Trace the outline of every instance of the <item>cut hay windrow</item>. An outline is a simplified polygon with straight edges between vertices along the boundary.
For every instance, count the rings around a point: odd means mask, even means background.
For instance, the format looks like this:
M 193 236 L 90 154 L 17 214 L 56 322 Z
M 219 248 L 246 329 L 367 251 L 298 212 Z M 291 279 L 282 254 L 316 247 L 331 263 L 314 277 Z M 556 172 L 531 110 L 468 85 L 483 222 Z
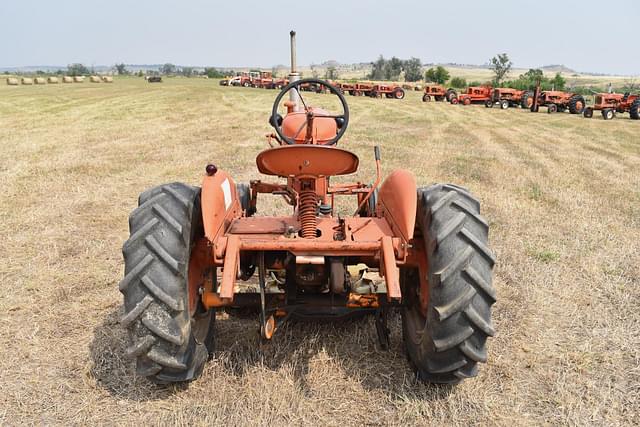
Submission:
M 72 77 L 68 76 L 64 76 L 62 79 L 62 82 L 65 83 L 73 83 L 74 79 Z
M 102 79 L 104 83 L 113 83 L 113 78 L 110 76 L 103 76 Z
M 34 84 L 42 85 L 46 84 L 46 79 L 42 77 L 36 77 L 34 80 Z
M 102 81 L 100 77 L 98 76 L 90 76 L 90 82 L 93 83 L 101 83 Z
M 50 84 L 58 84 L 59 82 L 59 81 L 58 77 L 48 77 L 47 82 Z
M 29 78 L 22 78 L 21 81 L 22 85 L 32 85 L 33 83 L 33 79 Z
M 77 83 L 83 83 L 85 78 L 83 77 L 85 76 L 74 76 L 73 79 L 74 82 Z
M 7 85 L 10 85 L 15 86 L 19 85 L 19 80 L 16 78 L 7 78 L 6 81 L 7 81 Z

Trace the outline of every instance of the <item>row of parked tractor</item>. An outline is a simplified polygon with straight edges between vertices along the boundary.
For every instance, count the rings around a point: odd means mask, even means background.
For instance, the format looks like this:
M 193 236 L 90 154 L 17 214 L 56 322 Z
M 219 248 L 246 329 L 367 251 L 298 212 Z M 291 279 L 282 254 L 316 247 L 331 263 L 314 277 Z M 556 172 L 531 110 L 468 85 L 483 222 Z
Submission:
M 367 96 L 380 98 L 382 97 L 398 99 L 403 99 L 405 96 L 405 91 L 402 86 L 394 83 L 368 82 L 357 82 L 353 83 L 332 81 L 328 79 L 328 83 L 339 89 L 343 94 L 348 94 L 354 96 Z M 271 72 L 244 72 L 234 77 L 223 79 L 220 81 L 220 85 L 249 87 L 271 89 L 280 89 L 288 84 L 289 80 L 285 78 L 274 78 Z M 300 86 L 300 90 L 321 93 L 329 92 L 328 88 L 316 83 L 307 83 Z
M 488 108 L 498 107 L 504 109 L 519 107 L 538 111 L 539 107 L 545 107 L 548 113 L 563 112 L 567 111 L 572 114 L 581 114 L 587 118 L 593 117 L 594 111 L 599 111 L 605 120 L 613 119 L 618 114 L 629 113 L 631 119 L 640 120 L 640 98 L 639 94 L 599 93 L 595 94 L 593 106 L 588 106 L 584 96 L 576 93 L 561 91 L 540 91 L 536 99 L 535 91 L 506 88 L 494 88 L 490 86 L 469 86 L 464 93 L 458 93 L 454 88 L 446 88 L 440 85 L 425 85 L 422 99 L 424 102 L 437 101 L 463 105 L 483 104 Z M 394 83 L 368 82 L 345 82 L 327 81 L 344 94 L 355 96 L 383 97 L 397 99 L 403 99 L 409 86 L 404 87 Z M 285 78 L 275 79 L 271 72 L 243 72 L 236 76 L 221 80 L 221 85 L 274 89 L 280 89 L 288 84 L 289 80 Z M 328 92 L 328 88 L 314 82 L 300 85 L 301 90 L 322 93 Z
M 613 119 L 617 113 L 629 113 L 631 118 L 635 120 L 640 119 L 640 95 L 627 93 L 623 94 L 617 93 L 597 93 L 594 97 L 594 102 L 593 106 L 588 106 L 584 96 L 576 93 L 560 91 L 540 91 L 536 99 L 535 92 L 530 90 L 520 90 L 509 88 L 494 88 L 490 86 L 469 87 L 464 93 L 458 94 L 456 90 L 451 88 L 447 89 L 439 85 L 429 85 L 424 88 L 423 102 L 436 101 L 447 101 L 453 104 L 469 105 L 474 104 L 484 104 L 488 109 L 497 106 L 503 109 L 518 107 L 537 110 L 541 107 L 546 107 L 548 113 L 563 112 L 568 111 L 572 114 L 582 114 L 587 118 L 593 117 L 594 111 L 600 111 L 602 116 L 606 120 Z

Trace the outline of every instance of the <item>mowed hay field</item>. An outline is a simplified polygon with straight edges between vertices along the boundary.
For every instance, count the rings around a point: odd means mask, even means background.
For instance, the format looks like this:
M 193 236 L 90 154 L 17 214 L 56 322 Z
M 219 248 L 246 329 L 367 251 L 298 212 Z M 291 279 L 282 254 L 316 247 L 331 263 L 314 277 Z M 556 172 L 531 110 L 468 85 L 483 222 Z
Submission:
M 640 125 L 626 116 L 607 121 L 576 116 L 421 102 L 421 92 L 410 92 L 403 101 L 349 97 L 352 121 L 340 146 L 359 154 L 362 168 L 355 179 L 374 181 L 373 145 L 381 145 L 384 174 L 401 167 L 414 171 L 419 183 L 451 182 L 466 186 L 481 199 L 483 213 L 491 224 L 490 240 L 498 259 L 494 277 L 499 299 L 493 310 L 497 336 L 489 341 L 489 362 L 481 367 L 479 376 L 452 388 L 416 384 L 404 356 L 399 317 L 392 318 L 391 351 L 380 351 L 371 319 L 335 325 L 287 324 L 277 332 L 272 343 L 260 344 L 257 320 L 239 320 L 220 315 L 217 322 L 217 350 L 200 379 L 186 386 L 157 387 L 134 375 L 132 363 L 123 356 L 127 337 L 118 322 L 123 312 L 118 283 L 124 273 L 120 247 L 128 235 L 127 215 L 136 205 L 138 194 L 150 186 L 177 180 L 197 185 L 209 161 L 232 173 L 238 183 L 257 177 L 254 158 L 266 145 L 267 119 L 276 91 L 220 87 L 215 80 L 169 79 L 158 85 L 131 78 L 108 85 L 77 84 L 34 87 L 0 87 L 0 424 L 103 424 L 350 425 L 373 424 L 432 425 L 532 425 L 536 424 L 631 425 L 640 423 Z M 317 101 L 329 95 L 308 95 Z

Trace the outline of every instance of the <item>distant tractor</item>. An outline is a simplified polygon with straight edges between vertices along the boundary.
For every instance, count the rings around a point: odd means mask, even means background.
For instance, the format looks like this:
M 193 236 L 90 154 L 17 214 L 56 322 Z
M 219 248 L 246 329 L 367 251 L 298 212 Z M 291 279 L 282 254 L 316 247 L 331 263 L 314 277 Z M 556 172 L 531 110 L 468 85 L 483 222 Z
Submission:
M 254 84 L 254 80 L 260 77 L 260 72 L 240 72 L 238 75 L 239 79 L 235 79 L 232 83 L 236 86 L 248 87 L 252 87 Z
M 261 71 L 256 77 L 252 78 L 252 86 L 257 88 L 274 89 L 274 80 L 271 72 L 265 71 Z
M 546 106 L 549 114 L 557 112 L 564 112 L 568 109 L 571 114 L 582 114 L 586 104 L 584 97 L 581 95 L 573 93 L 560 91 L 542 91 L 538 98 L 538 106 Z
M 403 99 L 405 96 L 405 92 L 403 88 L 396 84 L 374 84 L 369 93 L 369 96 L 376 98 L 380 98 L 383 94 L 386 98 Z
M 613 93 L 599 93 L 595 95 L 594 104 L 592 107 L 586 107 L 583 113 L 584 117 L 591 118 L 595 109 L 601 111 L 603 119 L 608 120 L 613 119 L 616 113 L 622 113 L 629 112 L 631 120 L 640 120 L 640 95 L 636 94 L 632 95 L 628 93 L 623 94 Z
M 355 91 L 355 84 L 353 83 L 344 82 L 337 85 L 338 90 L 343 94 L 347 93 L 351 95 L 353 95 L 353 91 Z
M 148 76 L 147 79 L 148 83 L 158 83 L 162 82 L 162 77 L 160 76 Z
M 351 94 L 355 96 L 370 96 L 372 90 L 374 85 L 372 83 L 366 82 L 357 82 L 354 86 L 354 90 Z
M 458 97 L 451 98 L 450 102 L 453 104 L 458 104 L 469 105 L 473 103 L 484 103 L 487 101 L 491 100 L 493 87 L 489 86 L 481 86 L 477 87 L 468 87 L 466 92 L 457 96 Z
M 422 98 L 423 102 L 430 102 L 431 100 L 440 101 L 444 101 L 445 99 L 450 102 L 454 97 L 457 97 L 457 92 L 452 88 L 445 90 L 444 86 L 438 85 L 426 85 L 424 88 L 424 94 Z
M 275 89 L 279 90 L 283 88 L 285 86 L 289 84 L 289 79 L 285 78 L 279 78 L 281 79 L 274 80 L 273 87 Z
M 507 109 L 511 107 L 523 106 L 521 107 L 525 108 L 531 107 L 532 99 L 523 100 L 524 96 L 530 93 L 527 91 L 509 88 L 494 88 L 491 99 L 485 102 L 485 107 L 492 108 L 495 104 L 499 105 L 501 109 Z

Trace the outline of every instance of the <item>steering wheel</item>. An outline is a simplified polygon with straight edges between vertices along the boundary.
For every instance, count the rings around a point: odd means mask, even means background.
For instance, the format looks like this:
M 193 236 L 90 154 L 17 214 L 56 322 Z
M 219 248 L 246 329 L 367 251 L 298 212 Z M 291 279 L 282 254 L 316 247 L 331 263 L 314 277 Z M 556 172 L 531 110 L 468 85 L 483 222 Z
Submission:
M 335 87 L 326 81 L 312 78 L 298 80 L 290 83 L 283 88 L 276 98 L 273 105 L 272 112 L 269 122 L 274 129 L 281 140 L 290 145 L 296 144 L 295 140 L 284 135 L 282 128 L 283 118 L 277 111 L 283 96 L 291 90 L 295 90 L 298 94 L 301 103 L 307 118 L 305 122 L 309 128 L 315 118 L 331 118 L 335 119 L 337 125 L 338 131 L 335 137 L 328 141 L 323 143 L 323 145 L 335 145 L 345 132 L 347 128 L 349 120 L 349 111 L 346 100 L 342 93 Z M 302 84 L 310 84 L 321 85 L 329 89 L 330 92 L 338 97 L 341 103 L 343 112 L 339 115 L 329 114 L 319 114 L 306 104 L 299 89 Z M 302 131 L 302 126 L 298 132 Z

